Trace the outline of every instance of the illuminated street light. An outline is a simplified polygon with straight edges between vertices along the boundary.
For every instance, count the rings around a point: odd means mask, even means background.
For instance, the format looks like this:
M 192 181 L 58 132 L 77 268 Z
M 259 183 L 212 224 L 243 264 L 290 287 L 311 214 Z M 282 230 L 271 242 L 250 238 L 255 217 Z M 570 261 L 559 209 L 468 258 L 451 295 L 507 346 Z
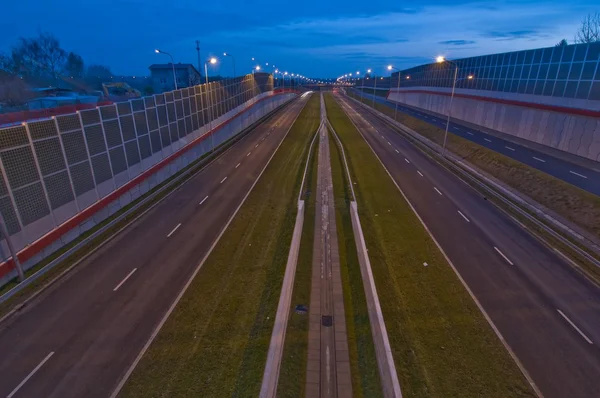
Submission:
M 235 63 L 235 59 L 233 55 L 229 53 L 224 52 L 223 55 L 223 56 L 227 57 L 231 57 L 233 62 L 233 74 L 235 78 L 236 76 Z
M 445 156 L 445 151 L 446 145 L 450 119 L 451 115 L 452 105 L 457 79 L 458 71 L 458 64 L 452 61 L 446 60 L 443 56 L 439 56 L 435 59 L 438 63 L 442 63 L 447 62 L 455 67 L 453 83 L 450 102 L 449 103 L 448 112 L 443 145 L 442 150 L 442 156 Z M 472 75 L 470 75 L 468 79 L 472 79 Z
M 217 59 L 214 57 L 212 57 L 206 61 L 204 65 L 205 69 L 205 79 L 207 87 L 207 91 L 208 89 L 209 80 L 208 73 L 208 65 L 209 63 L 213 65 L 217 63 Z M 211 97 L 212 96 L 208 95 L 208 98 L 210 110 L 211 115 L 209 123 L 209 131 L 213 130 L 212 129 L 212 121 L 214 117 L 213 110 L 213 108 L 210 103 L 211 101 Z M 214 142 L 214 134 L 211 134 L 212 153 L 215 149 Z
M 178 88 L 177 84 L 177 80 L 175 71 L 174 62 L 173 58 L 171 54 L 158 49 L 155 49 L 155 53 L 160 54 L 164 54 L 169 56 L 171 60 L 173 74 L 174 82 L 174 87 L 176 91 Z
M 438 56 L 436 59 L 436 62 L 439 63 L 443 63 L 445 60 L 446 59 L 442 56 Z

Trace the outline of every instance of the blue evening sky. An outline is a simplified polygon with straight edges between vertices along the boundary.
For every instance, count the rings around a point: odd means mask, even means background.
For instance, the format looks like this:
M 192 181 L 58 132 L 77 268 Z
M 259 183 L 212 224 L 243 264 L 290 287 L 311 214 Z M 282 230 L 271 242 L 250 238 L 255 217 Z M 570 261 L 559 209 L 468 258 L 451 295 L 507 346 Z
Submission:
M 117 74 L 146 75 L 151 63 L 168 62 L 168 57 L 153 53 L 156 47 L 172 53 L 176 61 L 197 64 L 195 40 L 200 40 L 202 57 L 223 55 L 224 50 L 235 55 L 237 74 L 248 73 L 255 64 L 252 59 L 307 76 L 332 76 L 373 68 L 380 74 L 386 73 L 385 66 L 390 63 L 402 68 L 429 62 L 438 54 L 453 58 L 555 45 L 562 37 L 571 42 L 581 20 L 587 13 L 600 10 L 598 1 L 547 1 L 543 0 L 453 1 L 436 0 L 406 1 L 309 0 L 260 2 L 239 0 L 216 1 L 181 0 L 63 0 L 47 1 L 20 0 L 7 2 L 1 6 L 3 17 L 0 26 L 0 51 L 8 51 L 19 36 L 32 36 L 43 30 L 55 34 L 64 48 L 81 54 L 87 64 L 106 64 Z M 221 58 L 213 73 L 232 75 L 231 59 Z

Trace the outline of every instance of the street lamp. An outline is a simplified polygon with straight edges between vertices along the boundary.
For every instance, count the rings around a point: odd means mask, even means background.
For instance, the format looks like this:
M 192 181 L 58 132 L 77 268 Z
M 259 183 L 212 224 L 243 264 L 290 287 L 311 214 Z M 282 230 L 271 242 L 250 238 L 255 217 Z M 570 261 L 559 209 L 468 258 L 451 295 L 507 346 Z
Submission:
M 399 92 L 400 78 L 401 78 L 400 74 L 400 69 L 397 68 L 391 65 L 388 65 L 388 70 L 397 70 L 398 72 L 397 93 L 399 96 Z M 395 101 L 395 115 L 394 120 L 397 120 L 397 115 L 398 103 L 399 102 Z
M 451 116 L 452 103 L 456 84 L 457 80 L 458 66 L 455 62 L 447 60 L 442 56 L 438 56 L 436 59 L 437 63 L 442 63 L 447 62 L 455 67 L 453 83 L 450 102 L 448 109 L 447 121 L 446 125 L 444 138 L 442 152 L 442 156 L 445 156 L 445 150 L 448 132 L 450 118 Z
M 164 54 L 169 56 L 171 60 L 173 75 L 174 81 L 174 85 L 176 91 L 178 88 L 177 84 L 177 80 L 175 71 L 174 62 L 173 58 L 171 54 L 158 49 L 155 49 L 155 53 L 160 54 Z
M 231 57 L 233 62 L 233 71 L 234 79 L 236 76 L 235 63 L 235 59 L 233 55 L 229 53 L 224 52 L 223 55 L 223 56 L 227 57 Z
M 212 151 L 213 153 L 215 149 L 214 144 L 214 135 L 212 132 L 212 123 L 214 115 L 213 111 L 212 100 L 211 96 L 209 91 L 209 93 L 208 98 L 210 110 L 209 132 L 211 132 L 211 139 Z M 217 63 L 217 59 L 214 57 L 212 57 L 206 61 L 204 65 L 205 69 L 205 77 L 207 88 L 208 90 L 209 88 L 208 67 L 208 63 L 213 64 L 213 65 Z

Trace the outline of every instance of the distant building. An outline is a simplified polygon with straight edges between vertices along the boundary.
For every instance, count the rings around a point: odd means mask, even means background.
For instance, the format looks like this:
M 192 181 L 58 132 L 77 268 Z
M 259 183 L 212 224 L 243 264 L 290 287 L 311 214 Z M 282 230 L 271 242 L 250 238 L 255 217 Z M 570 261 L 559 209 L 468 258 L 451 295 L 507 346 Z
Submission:
M 153 88 L 156 93 L 173 90 L 175 88 L 173 76 L 173 65 L 170 63 L 166 64 L 154 64 L 149 67 L 151 74 Z M 179 63 L 174 65 L 177 79 L 177 87 L 179 88 L 193 86 L 201 83 L 201 75 L 192 64 L 185 64 Z

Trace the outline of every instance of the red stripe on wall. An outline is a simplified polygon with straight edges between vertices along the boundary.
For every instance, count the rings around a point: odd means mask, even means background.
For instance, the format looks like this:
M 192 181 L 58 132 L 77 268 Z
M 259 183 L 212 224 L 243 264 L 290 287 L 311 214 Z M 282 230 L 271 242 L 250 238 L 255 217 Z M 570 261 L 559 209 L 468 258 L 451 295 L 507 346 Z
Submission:
M 525 107 L 556 112 L 566 113 L 571 114 L 590 117 L 600 117 L 600 111 L 577 108 L 559 106 L 521 101 L 496 98 L 459 93 L 455 93 L 453 96 L 481 101 L 491 102 Z M 445 96 L 450 96 L 451 93 L 433 91 L 429 90 L 402 90 L 398 93 L 421 93 Z M 389 91 L 387 96 L 388 100 L 392 91 Z
M 135 186 L 139 184 L 164 167 L 172 161 L 220 130 L 232 121 L 235 117 L 224 122 L 207 133 L 200 137 L 192 141 L 175 153 L 162 160 L 144 172 L 71 218 L 56 228 L 21 250 L 18 254 L 19 260 L 23 262 L 27 261 L 69 231 L 107 206 Z M 285 89 L 275 89 L 271 95 L 262 98 L 240 113 L 236 117 L 248 111 L 253 107 L 263 101 L 275 95 L 287 92 L 291 93 L 296 91 Z M 0 264 L 0 279 L 14 268 L 14 261 L 11 259 Z

